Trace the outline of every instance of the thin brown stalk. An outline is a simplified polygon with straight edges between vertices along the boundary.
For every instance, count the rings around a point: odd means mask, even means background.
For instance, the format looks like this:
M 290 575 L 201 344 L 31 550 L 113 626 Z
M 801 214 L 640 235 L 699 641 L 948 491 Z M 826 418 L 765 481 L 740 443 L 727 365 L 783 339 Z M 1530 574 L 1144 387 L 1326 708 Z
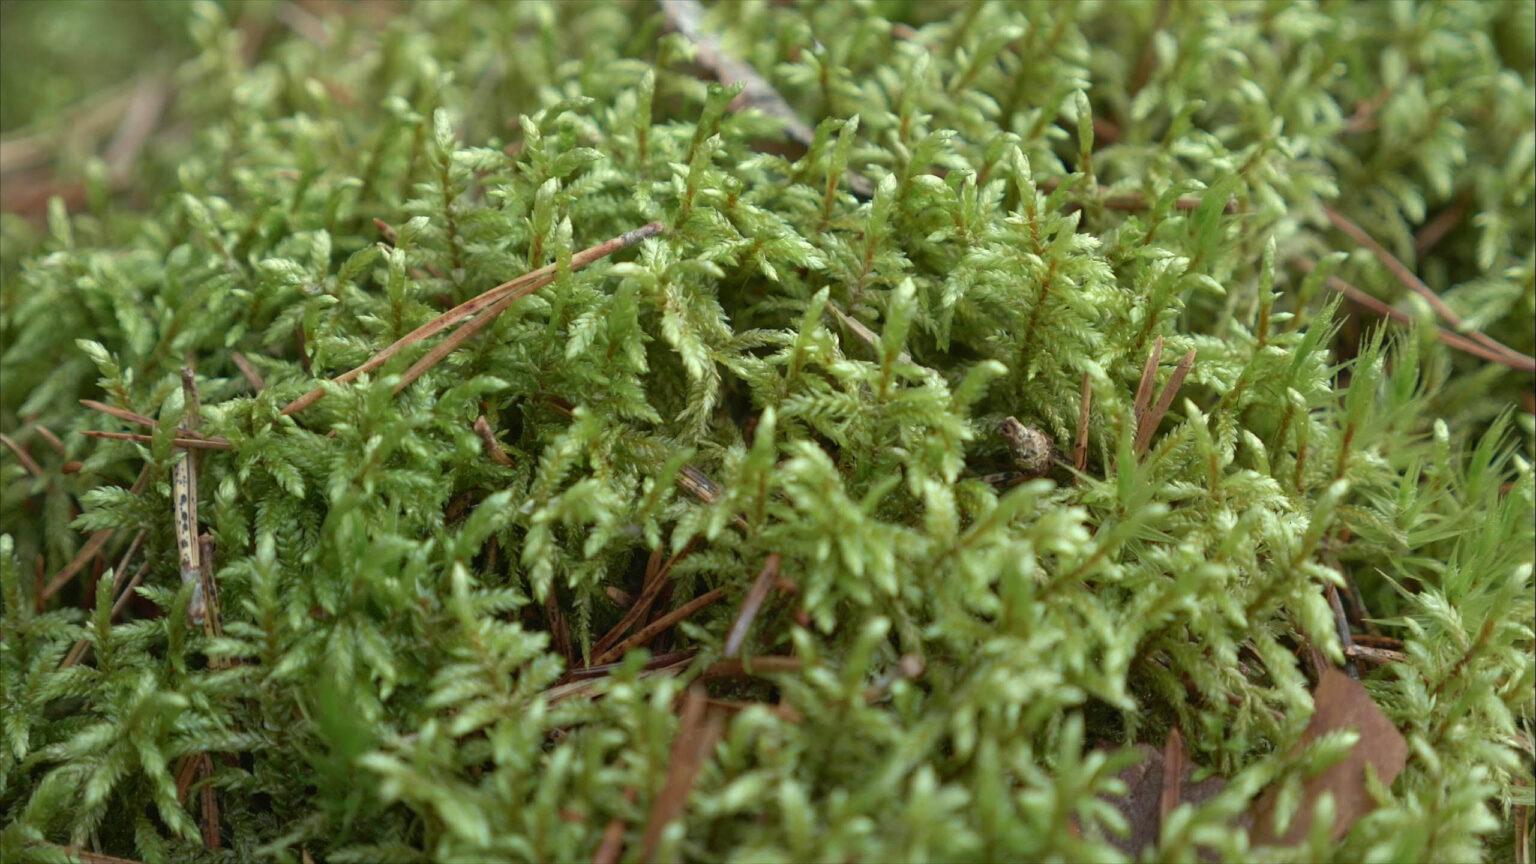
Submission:
M 135 588 L 139 585 L 150 567 L 150 562 L 145 561 L 117 595 L 110 613 L 110 619 L 114 621 L 118 618 L 130 599 Z M 84 656 L 90 645 L 90 640 L 83 638 L 76 641 L 69 652 L 61 662 L 59 669 L 67 669 L 77 664 Z
M 1184 765 L 1186 756 L 1182 734 L 1176 725 L 1170 730 L 1165 744 L 1161 795 L 1159 800 L 1160 826 L 1166 826 L 1170 816 L 1180 803 L 1181 789 L 1185 769 Z
M 1083 472 L 1086 467 L 1089 441 L 1090 417 L 1092 398 L 1091 376 L 1086 371 L 1083 376 L 1076 440 L 1074 451 L 1073 465 L 1076 471 Z
M 1531 806 L 1522 804 L 1513 807 L 1515 859 L 1516 864 L 1531 864 L 1531 847 L 1530 836 Z
M 67 448 L 61 439 L 47 427 L 40 424 L 33 424 L 33 428 L 43 440 L 60 455 L 67 455 Z
M 1405 265 L 1358 225 L 1326 205 L 1322 210 L 1333 225 L 1368 250 L 1384 266 L 1389 270 L 1401 285 L 1423 297 L 1437 314 L 1459 333 L 1465 326 L 1463 320 L 1431 289 Z M 1520 353 L 1479 331 L 1472 331 L 1465 334 L 1470 339 L 1496 353 L 1517 361 L 1529 361 L 1536 369 L 1536 359 Z
M 192 599 L 188 610 L 190 620 L 197 624 L 205 624 L 208 620 L 201 562 L 201 546 L 198 539 L 198 484 L 197 453 L 189 449 L 173 466 L 173 521 L 177 542 L 181 581 L 194 585 Z M 194 429 L 199 422 L 200 402 L 192 369 L 184 367 L 181 371 L 185 409 L 185 422 Z
M 608 662 L 618 659 L 630 650 L 644 645 L 661 633 L 692 615 L 696 612 L 722 599 L 727 594 L 723 588 L 716 588 L 694 599 L 652 622 L 627 639 L 597 658 L 597 662 Z
M 625 822 L 622 816 L 614 816 L 606 827 L 601 842 L 593 857 L 593 864 L 617 864 L 622 854 L 625 829 Z M 637 798 L 637 793 L 633 787 L 625 788 L 624 795 L 626 801 L 633 804 Z
M 85 407 L 137 425 L 153 428 L 158 425 L 155 420 L 146 416 L 129 410 L 108 405 L 94 400 L 82 399 L 79 403 Z
M 1536 371 L 1536 358 L 1522 356 L 1514 357 L 1491 349 L 1460 334 L 1441 328 L 1436 328 L 1435 335 L 1443 344 L 1490 362 L 1497 363 L 1522 372 Z M 1328 287 L 1345 295 L 1349 300 L 1401 325 L 1410 326 L 1415 322 L 1409 315 L 1391 306 L 1336 276 L 1330 276 L 1327 282 Z M 1310 261 L 1297 261 L 1298 265 L 1306 272 L 1316 267 Z
M 551 279 L 528 286 L 526 291 L 508 295 L 457 329 L 410 366 L 399 382 L 395 386 L 393 392 L 398 395 L 443 359 L 496 320 L 498 316 L 521 298 L 549 284 Z
M 567 668 L 573 665 L 574 659 L 573 647 L 569 628 L 559 606 L 555 590 L 551 587 L 544 603 L 545 612 L 554 650 L 565 660 Z
M 778 553 L 771 553 L 743 600 L 736 619 L 727 637 L 724 648 L 724 656 L 729 659 L 737 656 L 778 573 L 781 557 Z
M 405 349 L 496 306 L 509 296 L 522 297 L 536 290 L 557 276 L 558 262 L 532 271 L 488 290 L 442 314 L 397 340 L 357 367 L 331 379 L 331 383 L 346 383 L 379 368 Z M 662 224 L 653 222 L 572 255 L 570 266 L 571 271 L 579 270 L 604 257 L 664 231 Z M 326 390 L 320 386 L 297 398 L 282 410 L 282 415 L 292 415 L 308 407 L 324 397 Z
M 1345 671 L 1352 679 L 1359 680 L 1359 673 L 1350 654 L 1350 650 L 1353 646 L 1349 623 L 1338 592 L 1334 585 L 1330 584 L 1325 586 L 1326 598 L 1332 610 L 1337 634 L 1340 640 L 1345 659 Z
M 1471 204 L 1471 195 L 1464 191 L 1455 200 L 1452 205 L 1443 210 L 1416 232 L 1414 236 L 1415 255 L 1421 258 L 1434 248 L 1453 230 L 1460 224 Z
M 258 393 L 265 389 L 266 384 L 263 377 L 251 362 L 241 352 L 235 351 L 231 353 L 231 358 L 254 392 Z
M 44 477 L 44 471 L 27 450 L 7 435 L 0 433 L 0 442 L 13 452 L 25 469 L 36 478 Z
M 670 572 L 679 561 L 693 550 L 695 543 L 691 542 L 670 558 L 663 559 L 661 549 L 654 550 L 640 595 L 616 624 L 593 647 L 593 656 L 600 656 L 620 640 L 627 631 L 646 616 L 668 580 Z
M 689 689 L 684 702 L 681 722 L 674 738 L 667 777 L 662 789 L 653 801 L 643 838 L 642 860 L 654 861 L 663 832 L 668 825 L 683 815 L 689 795 L 699 772 L 718 739 L 722 725 L 722 717 L 718 712 L 710 710 L 707 694 L 702 686 L 696 684 Z
M 221 437 L 193 438 L 178 436 L 172 439 L 173 446 L 185 449 L 231 450 L 233 446 L 230 441 Z M 99 431 L 95 430 L 82 430 L 81 435 L 100 439 L 133 441 L 141 443 L 152 443 L 153 436 L 141 434 Z
M 1144 424 L 1139 426 L 1135 449 L 1138 454 L 1144 453 L 1161 422 L 1168 412 L 1175 397 L 1188 373 L 1193 367 L 1196 355 L 1195 349 L 1190 349 L 1180 361 L 1161 392 L 1157 404 L 1144 415 Z
M 1405 653 L 1389 649 L 1357 644 L 1351 644 L 1345 648 L 1345 654 L 1347 658 L 1377 665 L 1407 661 L 1408 657 Z
M 486 454 L 490 459 L 500 465 L 507 466 L 514 464 L 512 459 L 496 438 L 495 433 L 486 417 L 482 415 L 475 420 L 472 427 L 481 440 Z
M 1351 638 L 1354 643 L 1398 650 L 1402 649 L 1404 643 L 1398 638 L 1379 634 L 1365 633 L 1352 633 Z
M 92 534 L 73 559 L 52 578 L 39 595 L 39 602 L 43 602 L 61 589 L 93 558 L 115 533 L 115 529 L 102 529 Z M 149 477 L 149 467 L 145 465 L 130 490 L 133 495 L 141 494 L 146 487 Z
M 1160 335 L 1155 341 L 1152 349 L 1144 366 L 1141 378 L 1133 402 L 1133 416 L 1138 435 L 1144 424 L 1144 416 L 1148 406 L 1151 401 L 1156 374 L 1163 348 L 1163 340 Z
M 770 655 L 750 658 L 723 659 L 712 664 L 704 669 L 701 675 L 702 680 L 752 677 L 769 674 L 798 672 L 802 667 L 802 661 L 799 657 Z

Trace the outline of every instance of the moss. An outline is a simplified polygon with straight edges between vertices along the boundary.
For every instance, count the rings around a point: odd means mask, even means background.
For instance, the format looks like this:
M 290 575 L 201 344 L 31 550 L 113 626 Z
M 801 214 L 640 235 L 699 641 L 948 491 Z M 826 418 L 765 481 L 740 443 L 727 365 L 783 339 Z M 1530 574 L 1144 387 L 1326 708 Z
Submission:
M 197 5 L 187 19 L 188 59 L 163 84 L 171 105 L 129 163 L 54 161 L 54 204 L 5 215 L 0 420 L 5 432 L 0 667 L 0 850 L 6 860 L 58 860 L 67 846 L 148 860 L 573 860 L 593 857 L 612 825 L 627 860 L 1113 860 L 1126 827 L 1117 774 L 1142 744 L 1179 729 L 1197 765 L 1228 780 L 1140 850 L 1155 859 L 1464 860 L 1506 856 L 1531 805 L 1535 484 L 1528 356 L 1536 346 L 1532 6 L 1521 3 L 720 4 L 687 37 L 668 31 L 682 4 L 433 4 L 409 6 Z M 1318 665 L 1350 665 L 1411 745 L 1408 767 L 1344 837 L 1257 850 L 1240 819 L 1266 785 L 1320 759 L 1291 751 L 1307 723 Z M 447 356 L 423 363 L 439 334 L 287 415 L 282 409 L 463 301 L 545 265 L 551 274 Z M 197 574 L 178 561 L 173 476 L 189 435 L 229 445 L 197 451 L 197 518 L 211 543 L 218 629 L 189 620 Z M 1007 417 L 1049 439 L 1055 462 L 1026 480 L 999 428 Z M 760 73 L 804 129 L 754 90 L 719 85 L 723 56 Z M 1348 627 L 1388 653 L 1346 656 L 1327 586 L 1337 586 Z M 587 264 L 580 251 L 655 221 L 663 231 Z M 1393 256 L 1424 280 L 1450 312 L 1438 312 L 1388 265 Z M 153 429 L 80 406 L 84 398 L 153 418 Z M 103 531 L 112 532 L 74 577 L 54 580 Z M 192 366 L 201 409 L 188 412 L 182 366 Z

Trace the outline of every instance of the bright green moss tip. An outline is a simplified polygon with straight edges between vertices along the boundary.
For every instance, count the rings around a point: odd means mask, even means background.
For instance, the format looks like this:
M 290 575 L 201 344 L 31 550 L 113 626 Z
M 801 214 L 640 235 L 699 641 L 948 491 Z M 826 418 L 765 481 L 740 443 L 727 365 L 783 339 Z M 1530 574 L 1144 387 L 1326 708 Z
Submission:
M 0 861 L 61 861 L 92 852 L 151 862 L 589 861 L 605 847 L 629 861 L 1514 861 L 1534 803 L 1536 430 L 1529 357 L 1536 349 L 1536 8 L 1528 2 L 723 2 L 674 33 L 681 3 L 443 3 L 236 3 L 144 17 L 128 4 L 71 7 L 82 26 L 156 33 L 170 55 L 121 67 L 118 115 L 92 101 L 55 57 L 46 21 L 9 3 L 4 92 L 39 100 L 6 108 L 4 140 L 31 161 L 5 176 L 0 333 Z M 1319 828 L 1297 846 L 1256 848 L 1243 819 L 1267 787 L 1294 813 L 1307 775 L 1349 745 L 1336 737 L 1298 753 L 1319 666 L 1350 666 L 1409 744 L 1408 766 L 1340 840 Z M 546 264 L 554 275 L 402 389 L 440 333 L 292 414 L 281 409 L 460 302 Z M 1228 782 L 1148 835 L 1116 804 L 1125 765 L 1178 729 L 1196 769 Z M 210 543 L 221 634 L 194 624 L 178 546 L 173 477 L 187 436 L 228 442 L 196 453 L 197 518 Z M 586 266 L 573 255 L 653 221 L 665 230 Z M 1384 262 L 1394 257 L 1445 304 L 1448 318 Z M 189 421 L 180 369 L 192 363 L 202 409 Z M 80 405 L 84 398 L 153 418 L 153 429 Z M 1327 586 L 1364 649 L 1347 652 Z M 742 92 L 715 82 L 744 70 L 763 79 Z

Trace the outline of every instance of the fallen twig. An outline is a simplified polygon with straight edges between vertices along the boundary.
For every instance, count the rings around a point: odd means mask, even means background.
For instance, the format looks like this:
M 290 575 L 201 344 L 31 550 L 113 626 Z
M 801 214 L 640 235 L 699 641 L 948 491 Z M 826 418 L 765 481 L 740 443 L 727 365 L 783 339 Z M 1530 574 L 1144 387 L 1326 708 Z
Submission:
M 726 593 L 723 588 L 716 588 L 703 594 L 652 622 L 633 635 L 596 658 L 596 663 L 608 662 L 619 658 L 632 649 L 646 644 L 660 633 L 689 617 L 696 612 L 722 599 Z
M 737 617 L 727 637 L 724 648 L 724 657 L 729 658 L 736 657 L 770 589 L 773 585 L 778 573 L 781 557 L 778 553 L 771 553 L 743 600 Z
M 674 738 L 667 778 L 662 789 L 653 801 L 643 838 L 642 860 L 656 861 L 656 852 L 665 828 L 684 813 L 688 797 L 698 773 L 718 739 L 723 724 L 721 714 L 711 710 L 703 687 L 696 684 L 689 689 L 684 702 L 681 722 Z
M 10 449 L 26 470 L 36 478 L 41 478 L 45 475 L 43 469 L 23 447 L 7 435 L 0 433 L 0 442 Z
M 521 298 L 547 285 L 557 274 L 558 264 L 550 264 L 494 287 L 440 315 L 397 340 L 360 365 L 331 379 L 334 384 L 347 383 L 382 366 L 400 352 L 448 328 L 496 307 L 493 316 L 506 308 L 502 301 Z M 571 271 L 579 270 L 604 257 L 662 232 L 664 226 L 654 222 L 574 254 L 569 265 Z M 325 387 L 318 387 L 295 399 L 281 410 L 281 415 L 293 415 L 323 398 L 326 392 Z M 418 377 L 426 368 L 419 362 L 412 369 Z
M 514 464 L 512 459 L 495 437 L 495 433 L 485 415 L 480 415 L 473 424 L 474 430 L 481 440 L 486 454 L 490 459 L 500 465 L 507 466 Z
M 255 392 L 260 392 L 265 389 L 266 384 L 259 372 L 243 354 L 237 351 L 232 351 L 230 357 Z
M 1135 442 L 1135 451 L 1138 455 L 1144 453 L 1150 444 L 1152 436 L 1171 407 L 1172 402 L 1195 361 L 1196 353 L 1194 349 L 1190 349 L 1181 359 L 1160 393 L 1156 405 L 1145 412 L 1138 424 Z M 1143 384 L 1147 383 L 1144 375 Z M 1138 400 L 1141 394 L 1138 390 Z
M 1322 210 L 1333 225 L 1367 249 L 1397 280 L 1400 284 L 1424 298 L 1435 312 L 1460 334 L 1465 326 L 1463 320 L 1432 290 L 1407 267 L 1358 225 L 1331 208 L 1325 205 Z M 1511 360 L 1529 364 L 1536 370 L 1536 359 L 1520 353 L 1479 331 L 1465 332 L 1467 337 L 1495 353 L 1506 356 Z
M 39 602 L 45 601 L 60 590 L 110 541 L 116 529 L 101 529 L 92 534 L 73 559 L 52 578 L 39 594 Z M 130 490 L 133 495 L 141 494 L 147 485 L 149 477 L 149 467 L 145 465 Z
M 1084 372 L 1080 401 L 1080 406 L 1073 460 L 1073 466 L 1076 471 L 1080 472 L 1084 471 L 1086 467 L 1089 439 L 1089 428 L 1092 399 L 1091 377 L 1089 373 Z

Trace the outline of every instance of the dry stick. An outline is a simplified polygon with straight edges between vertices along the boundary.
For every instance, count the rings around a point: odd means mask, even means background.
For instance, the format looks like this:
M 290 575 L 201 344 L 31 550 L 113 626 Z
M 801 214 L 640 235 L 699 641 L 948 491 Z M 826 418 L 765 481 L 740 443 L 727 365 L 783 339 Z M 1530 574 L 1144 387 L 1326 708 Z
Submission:
M 181 582 L 193 585 L 188 611 L 191 622 L 202 625 L 207 622 L 206 597 L 202 578 L 201 551 L 198 536 L 197 501 L 197 457 L 195 451 L 189 450 L 173 465 L 173 517 L 179 557 Z M 184 367 L 181 372 L 185 406 L 185 421 L 195 427 L 199 421 L 200 402 L 196 389 L 194 372 Z
M 498 464 L 505 466 L 512 466 L 513 460 L 497 440 L 494 432 L 485 416 L 481 415 L 474 422 L 473 429 L 481 439 L 486 455 Z
M 0 442 L 13 452 L 26 470 L 35 477 L 41 478 L 45 475 L 42 468 L 26 450 L 9 436 L 0 432 Z
M 1460 334 L 1437 327 L 1434 333 L 1438 339 L 1448 346 L 1488 361 L 1500 364 L 1519 371 L 1528 372 L 1536 371 L 1536 358 L 1517 359 L 1491 349 Z M 1414 323 L 1410 315 L 1391 306 L 1336 276 L 1330 276 L 1327 282 L 1328 287 L 1343 294 L 1352 301 L 1401 325 L 1410 326 Z M 1308 273 L 1316 267 L 1311 261 L 1299 260 L 1295 263 Z
M 716 588 L 694 599 L 651 623 L 618 645 L 612 648 L 597 658 L 597 662 L 609 662 L 617 659 L 632 649 L 643 645 L 665 630 L 684 620 L 696 612 L 722 599 L 726 593 L 723 588 Z
M 617 624 L 597 642 L 593 649 L 594 656 L 601 656 L 620 639 L 627 630 L 645 617 L 667 580 L 671 569 L 694 548 L 695 543 L 691 540 L 681 551 L 662 562 L 660 549 L 655 551 L 640 595 Z
M 1355 223 L 1325 205 L 1323 211 L 1333 225 L 1366 248 L 1384 266 L 1391 272 L 1400 284 L 1424 298 L 1439 316 L 1459 332 L 1465 325 L 1461 318 L 1432 290 L 1398 259 Z M 1520 353 L 1479 331 L 1472 331 L 1465 334 L 1474 341 L 1495 352 L 1506 355 L 1512 360 L 1527 361 L 1536 369 L 1536 359 Z
M 720 660 L 705 668 L 701 675 L 701 680 L 709 681 L 724 678 L 741 678 L 770 674 L 799 672 L 803 665 L 801 658 L 790 656 L 767 655 L 745 659 L 737 658 Z
M 615 586 L 610 585 L 604 587 L 604 593 L 616 606 L 622 609 L 628 609 L 633 603 L 634 597 L 622 589 Z
M 778 553 L 773 553 L 768 556 L 764 566 L 744 598 L 737 617 L 727 637 L 724 648 L 724 657 L 729 658 L 736 657 L 764 601 L 778 574 L 781 558 Z
M 1357 644 L 1351 644 L 1345 648 L 1344 653 L 1348 658 L 1378 665 L 1382 665 L 1396 662 L 1405 662 L 1409 659 L 1405 653 L 1393 650 Z
M 158 426 L 157 422 L 151 418 L 133 411 L 108 405 L 95 400 L 83 399 L 78 402 L 83 406 L 133 424 L 153 428 Z
M 1170 409 L 1172 402 L 1195 361 L 1196 353 L 1194 349 L 1190 349 L 1179 362 L 1160 394 L 1157 404 L 1144 416 L 1145 424 L 1138 427 L 1135 451 L 1139 454 L 1144 453 L 1159 425 Z
M 253 364 L 239 351 L 231 352 L 232 360 L 255 392 L 260 392 L 265 389 L 265 381 Z
M 684 813 L 689 794 L 699 771 L 714 745 L 722 726 L 720 714 L 710 710 L 704 688 L 696 684 L 689 689 L 685 699 L 682 719 L 674 739 L 668 773 L 664 786 L 653 801 L 643 838 L 642 860 L 654 861 L 663 832 L 668 825 Z
M 490 289 L 440 315 L 391 344 L 364 363 L 331 379 L 332 384 L 347 383 L 382 366 L 401 351 L 444 330 L 495 306 L 510 295 L 521 297 L 542 287 L 557 274 L 557 263 L 543 267 Z M 653 222 L 575 254 L 570 261 L 570 270 L 576 271 L 615 252 L 658 234 L 664 230 L 662 224 Z M 282 415 L 293 415 L 323 398 L 327 390 L 320 386 L 297 398 L 282 410 Z
M 1171 814 L 1178 806 L 1184 771 L 1185 751 L 1182 734 L 1176 725 L 1170 731 L 1165 743 L 1161 794 L 1159 804 L 1160 826 L 1165 829 Z
M 1073 464 L 1076 471 L 1080 472 L 1084 471 L 1086 467 L 1089 438 L 1089 427 L 1092 398 L 1091 377 L 1089 373 L 1085 372 L 1083 378 L 1076 441 L 1074 452 Z
M 621 816 L 614 816 L 605 828 L 602 840 L 593 857 L 593 864 L 617 864 L 622 854 L 625 823 Z M 634 787 L 629 787 L 624 790 L 624 797 L 629 803 L 633 804 L 637 797 Z
M 233 446 L 230 441 L 221 437 L 193 438 L 179 436 L 172 439 L 172 445 L 179 448 L 190 449 L 230 450 Z M 141 434 L 98 431 L 94 430 L 81 430 L 84 436 L 101 439 L 132 441 L 142 443 L 153 443 L 153 436 Z
M 491 323 L 516 301 L 554 281 L 553 277 L 528 285 L 524 291 L 512 293 L 499 301 L 456 330 L 417 361 L 411 365 L 393 390 L 393 394 L 399 394 L 439 362 Z
M 73 559 L 52 578 L 39 595 L 39 602 L 45 601 L 71 580 L 100 550 L 112 537 L 117 529 L 102 529 L 92 535 Z M 147 485 L 149 477 L 149 468 L 146 464 L 130 490 L 130 494 L 137 495 L 143 492 Z

